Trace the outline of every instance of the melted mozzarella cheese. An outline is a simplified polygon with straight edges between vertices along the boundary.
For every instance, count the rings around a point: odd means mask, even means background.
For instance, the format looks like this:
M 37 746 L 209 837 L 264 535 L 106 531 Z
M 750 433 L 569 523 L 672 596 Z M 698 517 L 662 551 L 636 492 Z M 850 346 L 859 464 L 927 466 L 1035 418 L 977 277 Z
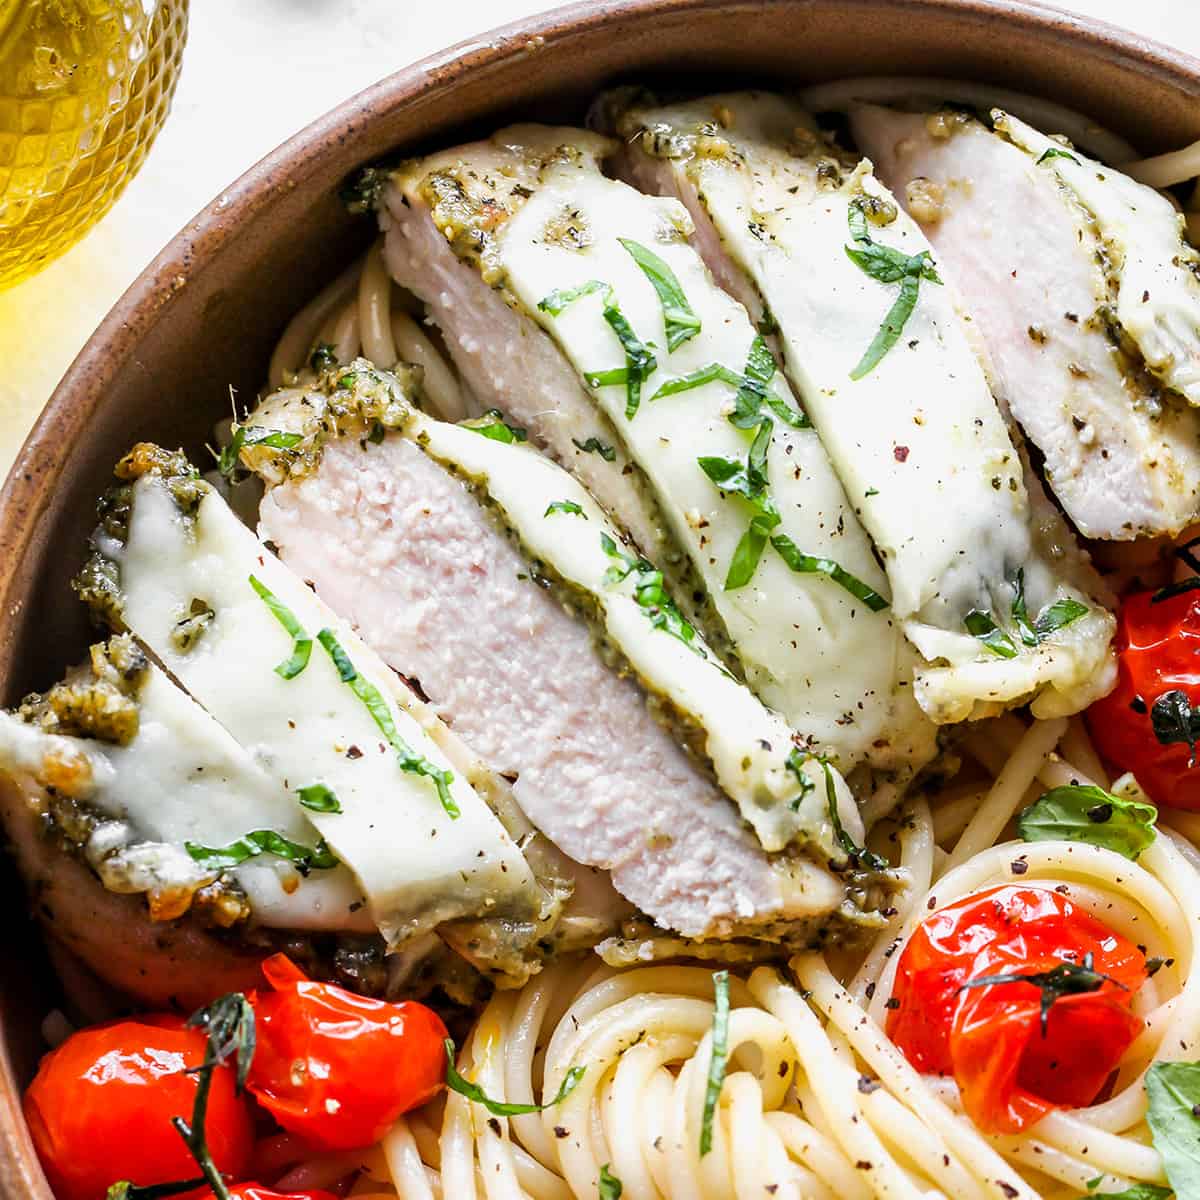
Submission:
M 217 873 L 193 859 L 184 843 L 213 848 L 229 845 L 253 829 L 272 829 L 299 845 L 314 847 L 321 837 L 294 800 L 216 721 L 180 690 L 156 667 L 150 666 L 138 693 L 138 732 L 127 746 L 49 734 L 0 712 L 0 763 L 10 772 L 30 775 L 42 786 L 54 782 L 54 764 L 82 758 L 91 766 L 87 782 L 74 796 L 108 819 L 97 825 L 86 846 L 87 856 L 108 888 L 115 891 L 190 891 L 213 881 Z M 263 855 L 228 870 L 249 898 L 254 923 L 277 928 L 352 931 L 373 929 L 358 884 L 344 865 L 301 877 L 289 863 Z
M 1117 278 L 1116 318 L 1137 345 L 1150 371 L 1194 405 L 1200 405 L 1200 279 L 1200 257 L 1184 238 L 1184 218 L 1161 193 L 1048 137 L 1016 118 L 995 110 L 995 129 L 1053 173 L 1094 219 Z
M 913 770 L 933 755 L 932 731 L 912 700 L 906 650 L 887 612 L 874 612 L 824 575 L 794 573 L 768 545 L 749 584 L 726 591 L 725 576 L 752 512 L 742 498 L 721 492 L 697 463 L 703 455 L 746 461 L 753 433 L 729 422 L 735 388 L 718 380 L 654 400 L 660 387 L 716 363 L 741 376 L 757 336 L 744 309 L 716 286 L 686 238 L 692 227 L 685 211 L 674 201 L 648 197 L 590 167 L 543 168 L 539 188 L 498 234 L 496 254 L 511 293 L 548 330 L 582 377 L 624 366 L 623 349 L 605 317 L 603 294 L 583 296 L 555 314 L 538 305 L 550 295 L 597 280 L 608 285 L 621 313 L 644 342 L 652 344 L 658 367 L 645 379 L 636 416 L 627 418 L 625 385 L 593 386 L 592 393 L 621 433 L 629 452 L 649 479 L 679 543 L 687 550 L 726 626 L 753 691 L 847 770 L 861 761 Z M 776 416 L 767 461 L 771 495 L 782 518 L 776 532 L 787 535 L 803 553 L 833 560 L 875 590 L 886 590 L 884 575 L 813 430 L 795 429 Z M 673 351 L 668 348 L 662 303 L 654 286 L 620 239 L 643 245 L 670 267 L 701 327 Z M 767 386 L 775 402 L 795 412 L 797 404 L 778 372 Z M 552 236 L 567 212 L 582 234 L 571 241 Z
M 537 908 L 536 888 L 527 864 L 492 812 L 465 780 L 455 777 L 449 788 L 460 815 L 453 819 L 443 807 L 431 779 L 404 770 L 368 709 L 342 679 L 331 655 L 315 641 L 319 630 L 331 630 L 362 678 L 372 682 L 389 719 L 408 746 L 440 769 L 449 769 L 442 752 L 392 697 L 388 668 L 248 531 L 215 493 L 207 490 L 193 519 L 183 517 L 161 478 L 149 474 L 136 483 L 128 539 L 119 559 L 126 623 L 185 687 L 251 754 L 264 771 L 294 797 L 302 787 L 322 783 L 336 794 L 342 812 L 301 811 L 362 884 L 374 921 L 391 947 L 452 918 L 485 914 L 527 916 Z M 249 582 L 253 575 L 288 607 L 314 642 L 308 666 L 291 680 L 274 670 L 291 653 L 292 639 Z M 191 650 L 180 650 L 171 635 L 174 624 L 196 599 L 204 600 L 215 615 Z M 243 833 L 258 826 L 258 813 L 247 813 Z
M 932 667 L 918 670 L 917 689 L 923 708 L 938 722 L 958 721 L 1032 698 L 1038 716 L 1077 710 L 1106 689 L 1111 677 L 1111 616 L 1077 589 L 1035 545 L 1020 459 L 963 330 L 948 287 L 924 279 L 900 338 L 869 373 L 851 378 L 897 296 L 898 286 L 872 278 L 848 256 L 850 203 L 863 197 L 896 216 L 885 224 L 869 224 L 871 240 L 910 256 L 930 251 L 925 237 L 863 164 L 845 173 L 802 110 L 780 97 L 745 93 L 708 99 L 694 104 L 630 114 L 647 134 L 642 149 L 666 146 L 676 179 L 714 224 L 724 248 L 753 282 L 781 329 L 788 370 L 843 483 L 886 565 L 894 608 L 909 638 Z M 1017 644 L 1012 658 L 996 657 L 965 630 L 964 618 L 975 609 L 1007 622 L 1019 568 L 1031 612 L 1067 596 L 1088 604 L 1088 614 L 1037 648 Z M 696 153 L 696 131 L 718 107 L 730 114 L 730 130 L 720 132 L 721 152 Z

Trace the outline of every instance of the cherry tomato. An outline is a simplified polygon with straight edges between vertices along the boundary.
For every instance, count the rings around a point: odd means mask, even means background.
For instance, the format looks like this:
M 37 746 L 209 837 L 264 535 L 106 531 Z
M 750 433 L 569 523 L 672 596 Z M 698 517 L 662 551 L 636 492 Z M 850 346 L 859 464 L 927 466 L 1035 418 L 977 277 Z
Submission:
M 230 1196 L 240 1200 L 338 1200 L 332 1193 L 322 1190 L 310 1190 L 282 1193 L 255 1183 L 242 1183 L 229 1188 Z M 203 1200 L 215 1200 L 214 1194 L 210 1191 L 204 1194 Z
M 1154 733 L 1150 712 L 1155 700 L 1168 691 L 1182 691 L 1193 708 L 1200 702 L 1200 590 L 1191 590 L 1154 603 L 1154 592 L 1136 592 L 1125 597 L 1120 608 L 1115 645 L 1118 656 L 1118 681 L 1115 690 L 1089 707 L 1085 718 L 1096 745 L 1105 758 L 1122 770 L 1132 771 L 1147 794 L 1158 804 L 1181 809 L 1200 810 L 1200 764 L 1189 766 L 1191 750 L 1185 741 L 1161 745 Z
M 416 1002 L 394 1003 L 361 997 L 335 985 L 310 981 L 285 955 L 276 954 L 263 963 L 263 971 L 273 990 L 256 998 L 257 1046 L 248 1082 L 251 1092 L 284 1129 L 301 1135 L 319 1149 L 334 1150 L 361 1148 L 375 1143 L 401 1114 L 422 1104 L 438 1092 L 444 1081 L 446 1065 L 443 1043 L 448 1033 L 438 1015 Z
M 140 1185 L 162 1184 L 198 1176 L 196 1164 L 170 1119 L 179 1115 L 190 1121 L 198 1079 L 184 1070 L 203 1063 L 207 1039 L 203 1031 L 185 1028 L 176 1016 L 153 1016 L 80 1030 L 44 1058 L 25 1096 L 24 1111 L 36 1150 L 57 1200 L 103 1200 L 110 1184 L 126 1179 Z M 218 1168 L 235 1177 L 246 1172 L 253 1147 L 254 1133 L 251 1101 L 235 1095 L 233 1072 L 225 1065 L 214 1072 L 207 1109 L 206 1128 L 208 1144 Z
M 931 915 L 920 924 L 900 956 L 886 1031 L 918 1071 L 954 1076 L 967 1113 L 985 1133 L 1016 1133 L 1057 1107 L 1080 1107 L 1094 1102 L 1120 1058 L 1144 1025 L 1129 1009 L 1134 994 L 1146 978 L 1144 955 L 1133 945 L 1054 891 L 1032 887 L 1002 886 L 972 895 Z M 1027 981 L 965 987 L 971 981 L 993 976 L 1042 974 L 1068 964 L 1082 968 L 1087 954 L 1102 980 L 1092 977 L 1089 989 L 1059 995 L 1050 1005 L 1043 1026 L 1043 999 L 1056 994 Z M 1072 970 L 1067 973 L 1076 981 L 1085 978 Z

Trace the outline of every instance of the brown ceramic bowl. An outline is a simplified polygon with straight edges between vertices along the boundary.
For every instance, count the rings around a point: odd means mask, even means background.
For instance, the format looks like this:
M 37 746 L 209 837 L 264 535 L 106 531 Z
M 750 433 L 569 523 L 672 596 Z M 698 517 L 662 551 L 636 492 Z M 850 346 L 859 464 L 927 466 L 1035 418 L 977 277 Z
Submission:
M 270 350 L 288 318 L 370 238 L 369 222 L 347 216 L 335 193 L 352 169 L 381 155 L 431 145 L 513 116 L 555 121 L 578 119 L 590 91 L 621 78 L 692 76 L 698 88 L 750 80 L 782 86 L 874 73 L 973 78 L 1040 94 L 1086 112 L 1152 153 L 1200 138 L 1200 62 L 1120 31 L 1021 0 L 593 0 L 509 27 L 425 60 L 377 84 L 294 137 L 226 190 L 175 238 L 126 293 L 75 360 L 30 436 L 0 496 L 0 703 L 11 704 L 32 687 L 49 683 L 86 643 L 82 612 L 67 588 L 93 518 L 93 502 L 120 454 L 140 437 L 198 450 L 213 422 L 227 411 L 229 386 L 250 397 L 264 380 Z M 0 990 L 0 1200 L 51 1199 L 20 1116 L 20 1093 L 43 1049 L 38 1023 L 56 996 L 39 935 L 17 880 L 0 878 L 10 904 Z

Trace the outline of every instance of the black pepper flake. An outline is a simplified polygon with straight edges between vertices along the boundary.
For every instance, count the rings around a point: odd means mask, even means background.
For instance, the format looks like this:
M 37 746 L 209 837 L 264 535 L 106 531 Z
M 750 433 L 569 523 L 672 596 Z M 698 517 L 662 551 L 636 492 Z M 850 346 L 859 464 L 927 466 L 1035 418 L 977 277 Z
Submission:
M 900 1008 L 900 1001 L 895 997 L 890 997 L 885 1003 L 885 1007 L 889 1010 L 896 1010 Z
M 1010 865 L 1010 870 L 1013 875 L 1024 875 L 1028 870 L 1028 863 L 1020 860 L 1015 860 Z
M 346 754 L 347 758 L 354 760 L 363 757 L 363 752 L 357 745 L 352 745 L 347 749 Z
M 899 445 L 894 446 L 893 453 L 895 460 L 900 463 L 906 462 L 909 454 L 909 448 L 906 446 Z
M 556 1138 L 563 1139 L 569 1136 L 569 1132 L 568 1129 L 562 1126 L 554 1126 L 554 1133 Z
M 878 1080 L 864 1075 L 860 1075 L 857 1082 L 858 1091 L 864 1095 L 868 1095 L 879 1089 L 881 1085 Z
M 998 1180 L 997 1182 L 1000 1189 L 1009 1200 L 1014 1200 L 1019 1194 L 1017 1189 L 1003 1180 Z
M 498 1137 L 502 1136 L 502 1130 L 499 1120 L 493 1116 L 488 1119 L 487 1124 L 490 1130 Z

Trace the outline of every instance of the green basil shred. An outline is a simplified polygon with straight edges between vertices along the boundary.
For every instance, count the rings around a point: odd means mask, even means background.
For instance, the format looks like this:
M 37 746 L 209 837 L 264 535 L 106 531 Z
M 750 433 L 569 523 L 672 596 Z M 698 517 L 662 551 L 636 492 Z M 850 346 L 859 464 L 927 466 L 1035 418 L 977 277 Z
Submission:
M 609 1171 L 609 1164 L 601 1164 L 597 1183 L 599 1200 L 621 1200 L 623 1193 L 623 1183 Z
M 248 577 L 251 586 L 293 640 L 293 651 L 290 657 L 276 666 L 275 672 L 286 680 L 293 679 L 303 671 L 309 662 L 313 645 L 312 640 L 292 611 L 281 601 L 253 574 Z
M 544 513 L 545 518 L 557 513 L 581 516 L 584 520 L 588 519 L 581 506 L 573 501 L 562 500 L 550 503 Z
M 240 453 L 244 446 L 261 446 L 277 449 L 292 449 L 303 440 L 303 435 L 299 433 L 279 431 L 256 426 L 238 426 L 234 431 L 230 441 L 221 451 L 218 457 L 218 468 L 221 474 L 227 478 L 232 477 L 238 467 Z
M 893 248 L 874 242 L 869 233 L 863 203 L 859 198 L 850 203 L 847 216 L 850 233 L 856 245 L 844 247 L 847 256 L 869 277 L 881 283 L 900 283 L 900 291 L 874 338 L 850 374 L 852 381 L 861 379 L 873 370 L 898 340 L 917 303 L 921 280 L 941 285 L 929 251 L 923 250 L 911 256 Z
M 1151 1130 L 1153 1146 L 1161 1156 L 1168 1180 L 1179 1199 L 1200 1196 L 1200 1067 L 1200 1062 L 1155 1062 L 1144 1077 L 1148 1101 L 1147 1120 Z
M 824 773 L 828 814 L 834 831 L 835 838 L 848 857 L 852 865 L 858 865 L 874 871 L 889 870 L 890 864 L 888 860 L 864 847 L 858 846 L 845 828 L 841 820 L 837 799 L 836 787 L 832 770 L 828 761 L 822 758 L 820 762 Z
M 587 453 L 598 453 L 607 463 L 615 461 L 616 453 L 614 448 L 592 436 L 583 441 L 573 438 L 573 444 L 581 451 Z
M 339 861 L 322 838 L 314 848 L 290 840 L 274 830 L 253 830 L 224 847 L 208 847 L 186 840 L 184 846 L 191 858 L 202 866 L 217 870 L 234 867 L 262 854 L 268 854 L 290 861 L 301 875 L 306 876 L 313 870 L 326 870 L 339 866 Z
M 699 1149 L 702 1158 L 712 1150 L 714 1117 L 725 1077 L 728 1051 L 728 1030 L 730 1006 L 729 991 L 729 971 L 723 970 L 713 973 L 714 1007 L 712 1026 L 711 1049 L 702 1119 Z
M 633 258 L 654 287 L 662 306 L 669 353 L 673 352 L 681 345 L 698 334 L 701 328 L 701 321 L 691 308 L 677 278 L 668 264 L 646 247 L 630 239 L 620 238 L 619 242 Z
M 339 813 L 343 811 L 340 802 L 333 790 L 323 783 L 317 783 L 298 789 L 299 803 L 304 807 L 316 812 L 327 813 Z
M 540 1112 L 558 1105 L 573 1091 L 585 1074 L 586 1066 L 572 1066 L 567 1072 L 555 1097 L 544 1104 L 515 1103 L 496 1101 L 487 1096 L 479 1085 L 466 1080 L 458 1071 L 455 1064 L 455 1045 L 452 1039 L 445 1038 L 444 1045 L 447 1061 L 446 1084 L 453 1091 L 472 1101 L 482 1105 L 495 1116 L 506 1117 Z
M 523 428 L 509 425 L 503 421 L 501 412 L 497 409 L 489 409 L 482 417 L 469 419 L 461 422 L 462 427 L 469 429 L 487 438 L 508 444 L 527 441 L 527 431 Z
M 375 686 L 360 675 L 331 630 L 327 628 L 318 632 L 317 639 L 330 656 L 342 682 L 346 683 L 365 706 L 376 725 L 396 754 L 401 769 L 406 772 L 427 778 L 434 784 L 443 808 L 452 819 L 460 817 L 460 811 L 451 794 L 450 787 L 454 777 L 450 770 L 437 767 L 433 762 L 413 750 L 399 734 L 387 702 Z

